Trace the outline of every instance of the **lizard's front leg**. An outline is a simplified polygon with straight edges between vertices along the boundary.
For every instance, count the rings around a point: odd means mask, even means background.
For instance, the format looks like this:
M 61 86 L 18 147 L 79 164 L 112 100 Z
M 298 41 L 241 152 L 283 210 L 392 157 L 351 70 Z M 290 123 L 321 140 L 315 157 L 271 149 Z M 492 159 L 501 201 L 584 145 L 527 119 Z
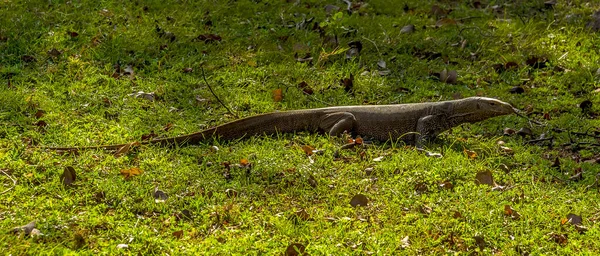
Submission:
M 415 140 L 415 145 L 419 151 L 424 149 L 422 147 L 424 142 L 432 141 L 436 136 L 442 132 L 451 128 L 448 119 L 443 115 L 429 115 L 424 117 L 423 117 L 418 120 L 416 130 L 417 134 Z
M 333 113 L 327 114 L 320 118 L 319 128 L 326 132 L 331 136 L 336 136 L 340 135 L 345 131 L 352 132 L 356 125 L 356 120 L 355 116 L 351 113 L 347 112 L 337 112 Z

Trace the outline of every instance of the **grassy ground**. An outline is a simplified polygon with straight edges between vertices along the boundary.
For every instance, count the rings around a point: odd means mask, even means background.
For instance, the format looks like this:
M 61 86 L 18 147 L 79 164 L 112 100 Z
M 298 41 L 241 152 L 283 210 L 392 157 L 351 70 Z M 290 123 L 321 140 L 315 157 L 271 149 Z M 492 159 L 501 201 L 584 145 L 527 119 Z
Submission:
M 0 179 L 3 185 L 0 197 L 0 246 L 12 255 L 31 254 L 281 254 L 295 242 L 312 254 L 444 254 L 448 253 L 501 254 L 596 254 L 600 252 L 600 201 L 596 179 L 598 172 L 598 98 L 599 36 L 592 28 L 585 28 L 598 4 L 585 1 L 559 1 L 556 5 L 533 1 L 444 1 L 439 2 L 374 0 L 354 5 L 350 15 L 342 1 L 132 1 L 68 1 L 1 1 L 0 7 Z M 119 157 L 110 152 L 88 151 L 68 156 L 35 147 L 39 145 L 85 146 L 136 141 L 145 135 L 172 136 L 193 132 L 236 119 L 213 97 L 203 81 L 201 67 L 221 100 L 241 117 L 281 110 L 360 104 L 383 104 L 434 101 L 478 95 L 498 98 L 526 111 L 530 118 L 545 122 L 546 126 L 531 125 L 526 119 L 510 116 L 455 128 L 429 149 L 443 153 L 444 158 L 430 158 L 401 143 L 382 142 L 337 152 L 344 139 L 304 133 L 254 137 L 230 142 L 216 140 L 197 146 L 173 149 L 145 146 Z M 503 136 L 503 128 L 530 128 L 532 135 Z M 351 207 L 350 200 L 359 193 L 368 197 L 368 206 Z M 355 56 L 346 57 L 350 42 L 359 41 L 363 49 Z M 301 148 L 307 144 L 323 152 L 309 157 Z M 489 179 L 490 174 L 500 186 L 476 184 L 476 179 Z M 126 178 L 120 173 L 140 169 L 143 173 Z M 23 232 L 12 229 L 35 221 L 35 232 L 30 224 Z M 339 82 L 353 75 L 352 87 Z M 534 143 L 525 142 L 542 137 L 555 139 Z M 77 178 L 67 175 L 71 166 Z M 457 77 L 443 78 L 456 70 Z M 280 88 L 282 99 L 273 99 Z

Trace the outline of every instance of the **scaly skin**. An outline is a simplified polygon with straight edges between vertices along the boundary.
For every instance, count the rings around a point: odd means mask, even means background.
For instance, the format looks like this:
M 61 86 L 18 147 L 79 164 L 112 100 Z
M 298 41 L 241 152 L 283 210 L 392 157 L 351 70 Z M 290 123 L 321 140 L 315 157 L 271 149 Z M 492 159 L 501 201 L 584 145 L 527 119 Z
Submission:
M 464 123 L 474 123 L 494 117 L 516 113 L 516 109 L 509 104 L 496 99 L 480 97 L 471 97 L 463 99 L 447 101 L 388 105 L 343 106 L 269 113 L 241 119 L 199 132 L 186 135 L 142 142 L 139 144 L 155 144 L 161 146 L 176 146 L 191 145 L 215 138 L 226 140 L 238 139 L 247 136 L 305 131 L 314 132 L 325 132 L 332 136 L 340 135 L 345 131 L 349 131 L 353 134 L 376 139 L 381 141 L 401 139 L 420 148 L 422 142 L 434 138 L 440 133 Z M 82 147 L 45 147 L 46 149 L 72 151 L 91 149 L 115 150 L 129 144 Z

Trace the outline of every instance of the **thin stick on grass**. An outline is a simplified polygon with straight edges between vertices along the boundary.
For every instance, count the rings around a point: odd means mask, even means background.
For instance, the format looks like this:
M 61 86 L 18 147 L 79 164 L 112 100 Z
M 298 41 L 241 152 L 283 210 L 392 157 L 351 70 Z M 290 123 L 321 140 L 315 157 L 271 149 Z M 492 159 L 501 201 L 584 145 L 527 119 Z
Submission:
M 0 194 L 3 194 L 8 192 L 13 189 L 16 185 L 17 182 L 16 179 L 15 179 L 4 171 L 5 170 L 0 170 L 0 172 L 1 172 L 5 175 L 10 179 L 13 181 L 13 185 L 8 189 L 4 190 L 5 191 L 0 192 Z
M 202 76 L 204 81 L 207 86 L 212 94 L 221 105 L 232 115 L 236 118 L 239 118 L 239 116 L 232 112 L 219 98 L 213 90 L 209 83 L 208 83 L 206 78 L 205 75 L 204 69 L 201 66 Z

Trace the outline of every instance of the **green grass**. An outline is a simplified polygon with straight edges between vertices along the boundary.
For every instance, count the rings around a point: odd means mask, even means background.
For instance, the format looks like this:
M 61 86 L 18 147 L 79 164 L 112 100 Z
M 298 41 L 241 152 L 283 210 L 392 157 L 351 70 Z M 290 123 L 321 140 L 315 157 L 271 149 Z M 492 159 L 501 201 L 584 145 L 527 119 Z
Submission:
M 4 193 L 0 195 L 0 245 L 7 254 L 238 254 L 282 254 L 291 243 L 302 243 L 311 255 L 375 254 L 379 255 L 475 253 L 488 254 L 598 254 L 600 202 L 596 180 L 599 164 L 586 161 L 600 156 L 598 145 L 564 146 L 571 141 L 597 143 L 597 139 L 568 132 L 599 132 L 598 68 L 600 38 L 585 27 L 595 9 L 584 1 L 560 2 L 552 8 L 545 8 L 542 1 L 491 1 L 482 9 L 473 8 L 470 1 L 396 1 L 374 0 L 350 15 L 341 1 L 180 1 L 50 2 L 8 1 L 0 3 L 0 173 Z M 120 158 L 104 151 L 86 151 L 76 155 L 63 155 L 34 146 L 84 146 L 132 142 L 153 131 L 162 136 L 182 135 L 236 119 L 213 98 L 202 78 L 201 68 L 218 95 L 240 118 L 273 111 L 342 105 L 383 104 L 435 101 L 478 95 L 498 98 L 526 111 L 531 119 L 540 120 L 547 114 L 546 126 L 532 126 L 523 118 L 508 116 L 456 128 L 442 136 L 429 150 L 444 153 L 444 158 L 429 158 L 402 143 L 381 142 L 337 152 L 344 139 L 304 133 L 254 137 L 236 141 L 210 141 L 198 146 L 170 149 L 147 145 Z M 322 33 L 339 38 L 339 49 L 347 49 L 350 41 L 361 41 L 363 48 L 357 58 L 349 60 L 313 28 L 314 23 L 328 24 Z M 555 137 L 552 149 L 545 144 L 525 144 L 530 138 L 502 135 L 505 128 L 531 127 L 537 139 L 541 134 Z M 496 182 L 509 188 L 500 192 L 474 182 L 476 173 L 490 170 Z M 11 229 L 33 221 L 43 235 L 12 234 Z M 458 71 L 457 84 L 441 83 L 434 75 L 445 69 Z M 60 176 L 67 165 L 74 168 L 78 177 L 71 187 L 63 185 Z M 581 216 L 587 231 L 578 232 L 573 224 L 561 223 L 571 213 Z M 368 206 L 354 208 L 348 203 L 356 193 L 368 196 Z M 547 67 L 538 69 L 525 64 L 533 56 L 547 59 Z M 354 75 L 353 93 L 346 92 L 338 80 Z M 125 180 L 119 171 L 136 167 L 144 173 Z M 152 195 L 156 187 L 169 195 L 167 201 L 158 204 Z M 140 91 L 156 93 L 155 102 L 129 95 Z M 517 69 L 495 72 L 494 64 L 517 63 Z M 378 76 L 377 60 L 385 60 L 390 75 Z M 196 37 L 209 34 L 221 36 L 221 41 L 204 43 Z M 324 151 L 309 158 L 302 149 L 305 144 Z M 583 113 L 578 104 L 588 99 L 592 102 L 591 114 Z M 293 56 L 311 53 L 312 63 L 298 63 Z M 306 96 L 297 85 L 304 80 L 315 92 Z M 517 220 L 505 214 L 505 205 L 509 205 L 521 215 Z M 326 4 L 336 4 L 343 9 L 330 15 L 325 11 Z M 284 100 L 275 103 L 271 93 L 281 87 Z M 497 144 L 500 139 L 515 153 L 506 155 Z M 460 23 L 434 26 L 444 16 Z M 582 180 L 568 179 L 579 167 L 583 171 Z M 446 15 L 432 14 L 432 5 L 451 12 Z M 414 23 L 414 33 L 399 33 L 403 26 Z M 132 66 L 133 76 L 112 76 Z M 510 88 L 522 85 L 524 94 L 510 94 Z M 248 159 L 252 167 L 237 167 L 241 159 Z M 475 159 L 467 158 L 465 149 L 477 152 Z M 439 187 L 445 181 L 453 185 L 450 190 Z M 237 196 L 228 196 L 226 189 L 237 190 Z M 57 57 L 49 54 L 54 48 L 61 53 Z M 561 167 L 551 167 L 558 156 Z M 117 249 L 117 244 L 128 244 L 128 249 Z M 304 28 L 298 24 L 314 17 Z M 35 126 L 41 119 L 47 126 Z M 401 241 L 408 236 L 409 246 Z

